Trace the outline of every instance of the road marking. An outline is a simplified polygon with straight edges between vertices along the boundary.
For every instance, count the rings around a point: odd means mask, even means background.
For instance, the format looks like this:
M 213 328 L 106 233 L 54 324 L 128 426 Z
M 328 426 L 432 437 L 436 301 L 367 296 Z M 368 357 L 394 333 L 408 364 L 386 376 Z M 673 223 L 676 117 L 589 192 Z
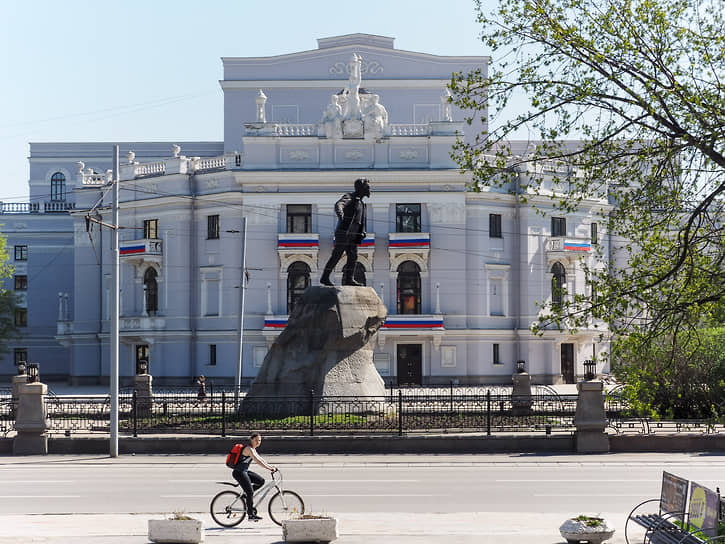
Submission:
M 642 494 L 632 494 L 618 493 L 606 494 L 598 492 L 592 493 L 578 494 L 574 493 L 550 494 L 534 494 L 533 497 L 591 497 L 589 498 L 598 497 L 642 497 Z
M 3 480 L 2 484 L 15 483 L 20 483 L 27 484 L 34 483 L 41 484 L 64 483 L 74 483 L 74 480 Z
M 51 499 L 81 498 L 81 495 L 0 495 L 0 499 L 35 499 L 39 498 L 44 499 L 48 498 Z
M 536 482 L 547 483 L 551 483 L 568 482 L 566 483 L 579 482 L 606 483 L 610 482 L 623 483 L 661 483 L 662 479 L 652 479 L 642 480 L 624 479 L 620 480 L 606 478 L 602 479 L 550 479 L 546 480 L 542 479 L 496 479 L 495 482 L 510 483 L 514 483 L 518 482 L 525 483 L 532 483 Z
M 325 479 L 298 479 L 290 480 L 286 479 L 285 482 L 290 483 L 369 483 L 417 483 L 421 481 L 417 479 L 338 479 L 333 480 Z M 167 482 L 174 483 L 206 483 L 215 484 L 216 482 L 206 479 L 172 479 Z
M 305 493 L 303 497 L 440 497 L 448 495 L 434 494 L 388 494 L 390 493 L 382 494 L 359 494 L 361 493 L 353 494 L 311 494 Z
M 205 494 L 201 495 L 197 494 L 175 494 L 171 495 L 160 495 L 161 498 L 209 498 L 209 494 Z

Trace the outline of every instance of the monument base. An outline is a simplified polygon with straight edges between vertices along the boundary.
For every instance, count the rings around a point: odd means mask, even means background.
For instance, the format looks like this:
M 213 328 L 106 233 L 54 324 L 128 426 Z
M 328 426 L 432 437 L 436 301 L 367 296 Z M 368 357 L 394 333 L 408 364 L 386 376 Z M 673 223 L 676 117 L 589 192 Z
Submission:
M 13 455 L 48 455 L 48 437 L 46 433 L 19 431 L 13 441 Z

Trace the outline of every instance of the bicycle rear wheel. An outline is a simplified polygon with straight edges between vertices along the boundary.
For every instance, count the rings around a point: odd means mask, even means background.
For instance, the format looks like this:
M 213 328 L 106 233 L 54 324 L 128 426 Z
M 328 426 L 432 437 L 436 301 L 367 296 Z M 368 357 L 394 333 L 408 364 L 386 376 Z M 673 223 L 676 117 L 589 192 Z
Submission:
M 243 521 L 246 516 L 246 506 L 243 499 L 239 493 L 233 491 L 227 490 L 219 493 L 213 497 L 210 506 L 210 512 L 212 517 L 216 523 L 224 527 L 234 527 Z
M 278 525 L 282 525 L 282 521 L 297 516 L 304 514 L 304 503 L 301 497 L 296 492 L 286 490 L 276 494 L 269 500 L 268 509 L 271 520 Z

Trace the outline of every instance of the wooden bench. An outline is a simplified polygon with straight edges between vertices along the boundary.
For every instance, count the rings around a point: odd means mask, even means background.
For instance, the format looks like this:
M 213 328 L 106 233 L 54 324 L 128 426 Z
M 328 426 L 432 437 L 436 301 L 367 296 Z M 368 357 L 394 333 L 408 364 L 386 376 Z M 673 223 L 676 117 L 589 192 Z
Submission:
M 625 526 L 625 541 L 629 544 L 629 521 L 633 522 L 645 529 L 643 544 L 703 544 L 720 540 L 725 540 L 725 536 L 718 536 L 718 525 L 721 518 L 721 499 L 718 492 L 714 492 L 703 486 L 664 471 L 660 498 L 647 500 L 635 506 L 628 516 Z M 659 502 L 658 513 L 638 513 L 643 506 L 654 502 Z M 687 500 L 689 490 L 689 504 Z

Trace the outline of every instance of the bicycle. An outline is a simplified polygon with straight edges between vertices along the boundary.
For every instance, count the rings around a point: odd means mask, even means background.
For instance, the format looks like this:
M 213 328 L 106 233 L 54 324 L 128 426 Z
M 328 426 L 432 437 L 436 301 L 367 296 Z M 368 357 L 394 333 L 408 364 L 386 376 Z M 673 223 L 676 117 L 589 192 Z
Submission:
M 254 492 L 255 503 L 259 504 L 273 489 L 277 492 L 269 498 L 268 509 L 270 519 L 278 525 L 282 525 L 282 521 L 291 517 L 304 514 L 304 502 L 297 492 L 283 489 L 283 479 L 281 473 L 278 469 L 272 473 L 271 479 Z M 224 527 L 234 527 L 245 519 L 247 513 L 244 490 L 239 491 L 225 490 L 218 493 L 214 496 L 210 504 L 210 513 L 215 522 Z M 239 488 L 239 483 L 223 482 L 216 482 L 220 484 Z

